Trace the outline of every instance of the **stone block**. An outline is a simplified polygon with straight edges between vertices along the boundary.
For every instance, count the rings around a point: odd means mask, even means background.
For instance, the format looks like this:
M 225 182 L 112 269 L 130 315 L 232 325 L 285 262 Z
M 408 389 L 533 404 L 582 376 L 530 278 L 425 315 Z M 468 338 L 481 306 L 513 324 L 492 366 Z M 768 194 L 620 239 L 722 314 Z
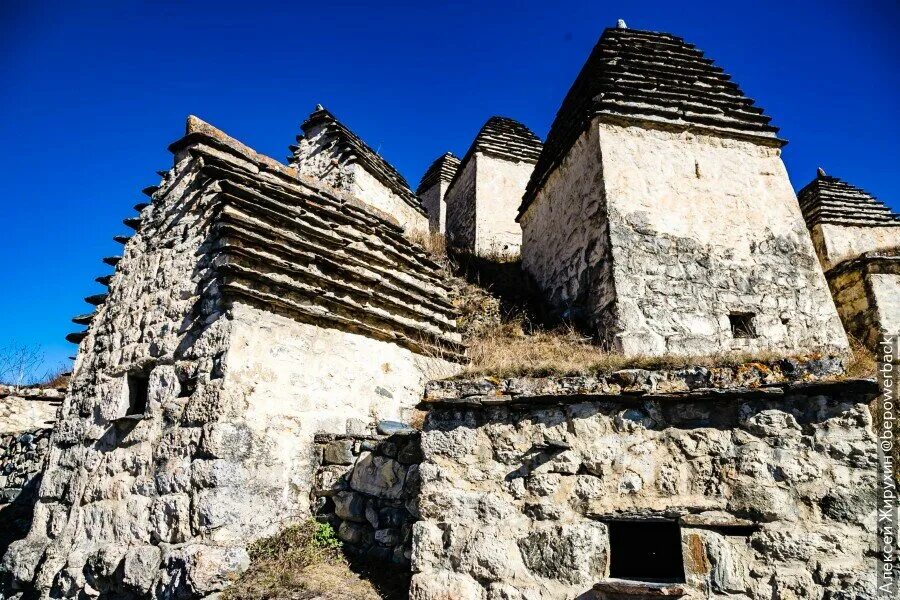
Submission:
M 324 464 L 337 465 L 349 465 L 353 464 L 354 457 L 353 452 L 353 440 L 348 439 L 330 441 L 324 448 L 323 459 Z
M 362 523 L 366 521 L 366 498 L 362 494 L 350 491 L 345 492 L 339 492 L 332 497 L 335 508 L 335 514 L 342 519 Z
M 380 498 L 399 499 L 403 497 L 403 489 L 406 477 L 406 468 L 395 460 L 381 456 L 377 456 L 370 454 L 362 454 L 356 464 L 350 478 L 350 486 L 357 491 Z

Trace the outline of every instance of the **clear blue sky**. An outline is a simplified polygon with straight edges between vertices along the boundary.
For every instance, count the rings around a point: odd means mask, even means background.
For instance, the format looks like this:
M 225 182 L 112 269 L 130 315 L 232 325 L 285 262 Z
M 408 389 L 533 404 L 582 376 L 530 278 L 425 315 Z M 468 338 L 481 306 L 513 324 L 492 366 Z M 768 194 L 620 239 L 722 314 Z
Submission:
M 42 347 L 51 366 L 75 351 L 63 335 L 77 329 L 68 319 L 90 309 L 81 298 L 103 290 L 93 279 L 110 271 L 99 259 L 120 249 L 111 236 L 127 232 L 121 221 L 143 197 L 138 190 L 159 180 L 154 172 L 172 165 L 166 146 L 182 134 L 185 116 L 194 113 L 262 152 L 283 160 L 305 116 L 320 101 L 396 166 L 414 187 L 429 162 L 447 149 L 461 155 L 487 116 L 497 114 L 514 117 L 544 137 L 562 98 L 603 29 L 623 17 L 631 27 L 673 32 L 705 49 L 772 117 L 790 143 L 783 154 L 795 189 L 812 179 L 816 165 L 865 188 L 900 210 L 900 190 L 897 183 L 900 93 L 900 4 L 895 1 L 741 2 L 568 2 L 284 2 L 279 9 L 265 2 L 54 2 L 6 0 L 0 3 L 0 162 L 3 190 L 0 196 L 0 347 L 19 342 Z

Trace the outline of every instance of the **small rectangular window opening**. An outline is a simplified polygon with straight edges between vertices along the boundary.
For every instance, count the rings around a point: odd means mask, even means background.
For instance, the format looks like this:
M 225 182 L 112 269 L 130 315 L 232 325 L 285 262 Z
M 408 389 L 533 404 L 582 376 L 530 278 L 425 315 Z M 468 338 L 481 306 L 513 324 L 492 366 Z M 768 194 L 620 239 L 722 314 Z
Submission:
M 753 338 L 757 337 L 754 319 L 755 319 L 755 313 L 731 313 L 729 316 L 731 331 L 734 338 Z
M 128 394 L 129 404 L 126 416 L 137 415 L 144 415 L 147 409 L 149 390 L 149 380 L 146 374 L 140 373 L 132 373 L 127 376 Z
M 626 521 L 607 522 L 610 542 L 610 577 L 637 581 L 667 583 L 685 582 L 680 528 L 676 522 Z

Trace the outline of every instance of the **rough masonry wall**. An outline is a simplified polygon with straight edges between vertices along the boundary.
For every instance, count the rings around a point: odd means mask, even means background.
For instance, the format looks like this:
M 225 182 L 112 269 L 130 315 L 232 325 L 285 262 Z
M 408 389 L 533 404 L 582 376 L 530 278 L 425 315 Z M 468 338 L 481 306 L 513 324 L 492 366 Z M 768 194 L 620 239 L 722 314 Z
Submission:
M 55 430 L 31 530 L 26 539 L 13 545 L 4 558 L 4 565 L 20 586 L 35 587 L 42 598 L 52 594 L 71 598 L 83 590 L 116 594 L 123 598 L 188 588 L 194 584 L 184 581 L 185 566 L 211 547 L 187 542 L 199 534 L 210 508 L 202 503 L 202 486 L 191 483 L 201 476 L 202 461 L 191 463 L 199 448 L 212 446 L 211 431 L 203 425 L 213 417 L 203 409 L 206 401 L 218 395 L 229 322 L 220 313 L 207 256 L 214 194 L 200 174 L 200 163 L 188 154 L 178 157 L 151 205 L 143 210 L 141 230 L 126 244 L 109 287 L 109 295 L 94 315 L 89 331 L 81 343 L 69 389 Z M 128 374 L 140 374 L 148 393 L 143 415 L 125 416 L 129 409 Z M 224 571 L 235 557 L 217 553 Z M 202 587 L 204 574 L 200 568 L 195 575 L 197 585 Z
M 607 335 L 615 348 L 629 354 L 700 354 L 732 350 L 774 349 L 786 351 L 822 347 L 846 348 L 847 343 L 777 148 L 724 138 L 594 122 L 599 131 L 596 144 L 576 145 L 567 160 L 588 166 L 600 156 L 611 247 L 615 304 L 611 312 L 607 301 L 610 293 L 607 279 L 590 272 L 599 266 L 580 257 L 606 244 L 605 232 L 572 227 L 573 212 L 544 220 L 526 213 L 522 223 L 533 228 L 525 242 L 571 237 L 550 282 L 549 295 L 568 303 L 587 296 L 588 314 L 594 325 Z M 737 338 L 731 330 L 729 314 L 753 314 L 755 334 Z M 551 185 L 539 193 L 534 204 L 566 202 L 552 197 L 560 191 Z M 522 261 L 533 275 L 541 266 L 537 260 L 526 258 Z M 585 174 L 570 172 L 577 181 L 597 173 L 596 167 Z M 549 258 L 551 251 L 547 246 L 536 253 Z M 574 152 L 586 152 L 586 158 L 572 157 Z M 596 217 L 591 212 L 582 215 L 586 221 Z
M 448 182 L 441 180 L 418 194 L 424 208 L 428 215 L 429 231 L 433 233 L 445 234 L 446 230 L 447 209 L 445 195 L 448 189 Z
M 40 428 L 12 433 L 0 433 L 0 521 L 3 525 L 0 529 L 0 555 L 4 554 L 12 542 L 24 538 L 31 526 L 34 504 L 37 499 L 37 492 L 49 446 L 51 428 Z
M 411 556 L 412 525 L 418 517 L 417 503 L 419 487 L 418 463 L 421 459 L 419 432 L 407 428 L 393 435 L 317 435 L 315 440 L 316 480 L 312 496 L 316 517 L 330 522 L 344 543 L 344 551 L 352 556 L 364 558 L 382 564 L 384 569 L 394 568 L 408 574 Z
M 295 171 L 258 154 L 193 117 L 184 138 L 172 146 L 176 162 L 142 214 L 138 233 L 128 241 L 102 302 L 80 346 L 71 385 L 53 441 L 31 532 L 4 556 L 4 568 L 19 589 L 33 588 L 41 598 L 100 594 L 118 598 L 198 598 L 219 590 L 248 565 L 247 543 L 306 513 L 312 478 L 312 435 L 319 430 L 338 434 L 382 416 L 397 417 L 418 398 L 424 378 L 452 375 L 454 365 L 429 353 L 459 355 L 450 302 L 434 264 L 402 235 L 402 229 L 346 200 L 303 182 Z
M 37 499 L 37 491 L 48 450 L 51 431 L 64 395 L 63 391 L 50 388 L 23 388 L 0 385 L 0 524 L 0 558 L 13 541 L 24 538 L 30 529 L 34 504 Z M 0 591 L 3 585 L 3 575 L 0 573 Z
M 615 283 L 612 276 L 613 259 L 609 242 L 609 222 L 597 128 L 589 128 L 576 142 L 561 164 L 549 175 L 537 198 L 520 218 L 523 236 L 522 253 L 522 266 L 544 292 L 547 302 L 565 317 L 581 322 L 615 323 Z M 614 344 L 613 327 L 602 327 L 598 333 L 610 347 Z
M 856 258 L 866 252 L 900 250 L 900 227 L 894 226 L 858 226 L 821 223 L 814 225 L 811 229 L 811 234 L 817 254 L 824 270 L 828 270 L 844 261 Z
M 470 252 L 474 252 L 477 238 L 476 226 L 476 160 L 468 160 L 455 175 L 445 196 L 446 208 L 446 237 L 448 246 L 464 250 Z
M 838 312 L 847 332 L 861 342 L 874 350 L 885 335 L 900 335 L 900 256 L 882 256 L 875 253 L 848 260 L 829 270 L 826 275 Z
M 518 256 L 522 240 L 522 230 L 516 219 L 525 189 L 534 167 L 533 163 L 521 161 L 517 162 L 497 158 L 478 152 L 473 158 L 476 165 L 476 239 L 475 250 L 477 255 L 488 256 L 495 255 Z
M 414 527 L 412 600 L 554 600 L 618 598 L 610 592 L 627 588 L 638 597 L 655 597 L 651 584 L 609 579 L 611 552 L 607 524 L 621 520 L 663 520 L 679 524 L 685 581 L 668 587 L 688 598 L 835 598 L 874 599 L 874 554 L 876 451 L 867 404 L 876 394 L 874 383 L 835 384 L 809 389 L 785 387 L 770 395 L 749 390 L 681 398 L 663 391 L 715 385 L 716 373 L 694 368 L 671 377 L 635 370 L 601 382 L 584 378 L 466 382 L 429 388 L 431 409 L 422 436 L 420 520 Z M 755 374 L 767 380 L 772 374 L 764 369 Z

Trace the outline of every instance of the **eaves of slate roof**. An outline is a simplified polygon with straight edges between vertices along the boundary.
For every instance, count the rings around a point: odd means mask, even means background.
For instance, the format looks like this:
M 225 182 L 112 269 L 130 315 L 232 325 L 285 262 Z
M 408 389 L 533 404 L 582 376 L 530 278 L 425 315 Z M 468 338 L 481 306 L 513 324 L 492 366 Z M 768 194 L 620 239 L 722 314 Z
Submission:
M 367 171 L 411 206 L 423 214 L 426 214 L 418 199 L 403 176 L 389 163 L 326 109 L 317 109 L 302 123 L 301 128 L 306 135 L 313 127 L 323 126 L 327 139 L 334 141 L 343 148 L 346 162 L 358 162 Z M 304 136 L 298 136 L 297 141 L 301 140 Z
M 595 117 L 618 123 L 655 123 L 659 126 L 683 128 L 780 147 L 787 142 L 777 137 L 778 129 L 770 124 L 770 120 L 723 70 L 695 46 L 672 34 L 621 28 L 608 28 L 603 33 L 560 106 L 523 199 L 520 215 L 526 210 L 543 184 Z
M 461 160 L 450 152 L 447 152 L 435 160 L 428 168 L 422 177 L 416 191 L 418 195 L 440 181 L 450 182 L 458 170 Z
M 882 202 L 867 192 L 838 178 L 819 173 L 816 178 L 797 193 L 800 206 L 808 227 L 820 224 L 834 224 L 856 226 L 900 226 L 900 217 Z

